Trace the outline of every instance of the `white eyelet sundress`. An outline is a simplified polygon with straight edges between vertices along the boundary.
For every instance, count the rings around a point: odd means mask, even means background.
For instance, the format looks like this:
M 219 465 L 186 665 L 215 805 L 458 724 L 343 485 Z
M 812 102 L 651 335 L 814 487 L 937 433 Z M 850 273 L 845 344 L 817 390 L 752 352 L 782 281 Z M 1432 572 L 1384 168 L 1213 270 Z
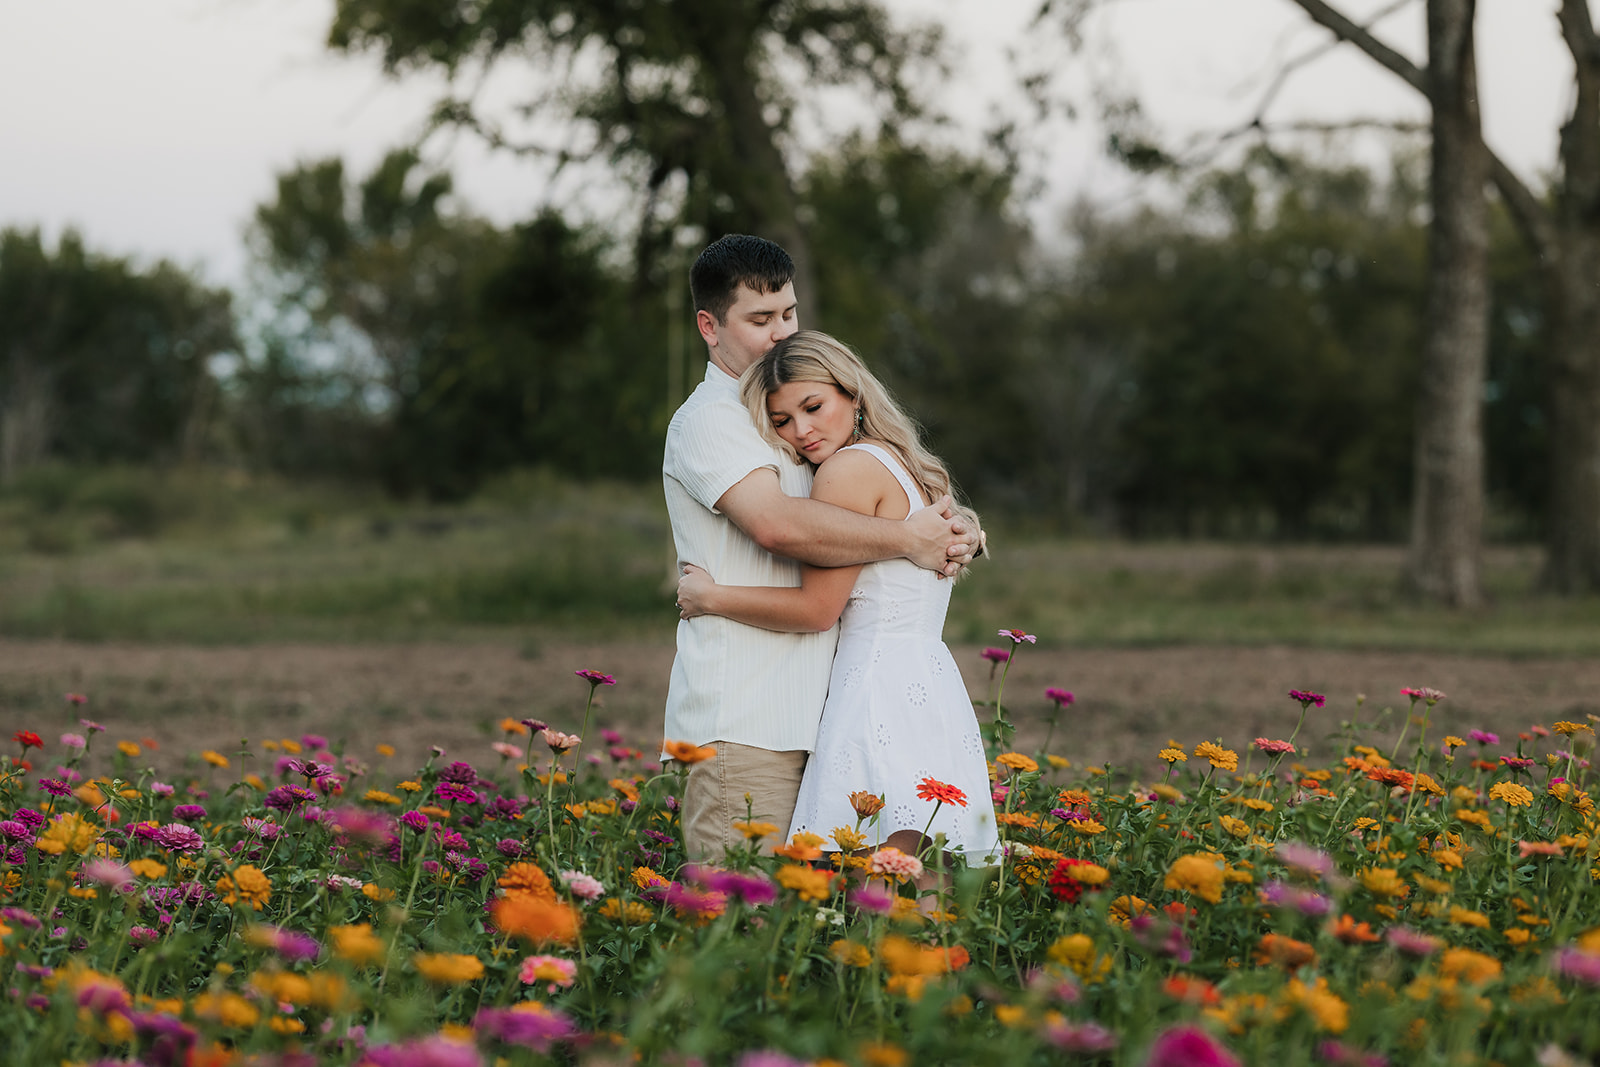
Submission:
M 943 803 L 927 832 L 932 836 L 943 833 L 950 851 L 964 854 L 969 863 L 992 863 L 1000 848 L 983 743 L 971 700 L 942 635 L 952 584 L 902 558 L 867 564 L 862 569 L 845 608 L 826 701 L 814 752 L 807 763 L 790 832 L 808 831 L 828 839 L 836 827 L 855 827 L 858 818 L 847 797 L 854 791 L 866 791 L 886 798 L 876 826 L 863 826 L 869 846 L 900 830 L 924 831 L 936 803 L 917 798 L 918 783 L 926 777 L 955 786 L 966 795 L 966 807 Z M 907 495 L 911 515 L 925 507 L 919 489 L 896 459 L 883 447 L 863 443 L 847 446 L 873 455 L 894 475 Z M 821 848 L 838 850 L 831 837 Z

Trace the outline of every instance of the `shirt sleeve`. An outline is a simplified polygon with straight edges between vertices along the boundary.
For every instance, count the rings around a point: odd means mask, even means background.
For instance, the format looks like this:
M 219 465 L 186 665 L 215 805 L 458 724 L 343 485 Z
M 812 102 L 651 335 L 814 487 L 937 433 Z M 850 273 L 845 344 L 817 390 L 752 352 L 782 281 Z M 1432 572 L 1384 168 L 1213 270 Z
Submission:
M 664 473 L 678 481 L 697 503 L 717 514 L 716 502 L 731 488 L 753 471 L 764 467 L 777 471 L 777 454 L 750 422 L 748 414 L 742 407 L 733 404 L 711 403 L 699 408 L 680 423 L 669 437 L 664 459 Z

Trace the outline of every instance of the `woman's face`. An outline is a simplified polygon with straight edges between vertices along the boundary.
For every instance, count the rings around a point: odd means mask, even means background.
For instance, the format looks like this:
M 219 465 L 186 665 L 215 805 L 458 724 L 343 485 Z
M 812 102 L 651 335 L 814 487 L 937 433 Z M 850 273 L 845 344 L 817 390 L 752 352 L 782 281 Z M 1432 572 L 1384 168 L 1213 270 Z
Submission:
M 791 382 L 770 393 L 767 399 L 768 412 L 778 436 L 812 464 L 820 464 L 841 448 L 851 443 L 855 428 L 855 408 L 853 400 L 832 383 Z

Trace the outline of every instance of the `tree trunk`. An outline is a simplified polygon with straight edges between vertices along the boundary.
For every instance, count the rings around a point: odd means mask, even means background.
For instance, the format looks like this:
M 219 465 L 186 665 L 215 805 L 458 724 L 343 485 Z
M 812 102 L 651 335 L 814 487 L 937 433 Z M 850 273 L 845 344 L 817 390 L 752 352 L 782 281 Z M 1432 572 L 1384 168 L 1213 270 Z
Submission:
M 1481 136 L 1473 41 L 1476 0 L 1427 0 L 1429 63 L 1426 73 L 1432 107 L 1431 207 L 1425 338 L 1417 409 L 1412 532 L 1408 579 L 1421 594 L 1461 608 L 1481 604 L 1481 537 L 1484 505 L 1482 411 L 1488 337 L 1487 206 L 1484 191 L 1489 178 L 1488 155 Z
M 1538 249 L 1541 255 L 1550 339 L 1550 420 L 1551 479 L 1547 537 L 1548 553 L 1544 584 L 1555 593 L 1576 594 L 1600 591 L 1600 47 L 1586 0 L 1564 0 L 1560 14 L 1562 33 L 1576 64 L 1575 109 L 1560 133 L 1561 173 L 1553 231 Z
M 714 17 L 715 5 L 690 22 L 705 72 L 722 104 L 731 142 L 732 155 L 745 167 L 727 192 L 735 199 L 741 217 L 748 219 L 751 232 L 783 246 L 795 262 L 795 285 L 801 325 L 812 329 L 820 325 L 812 320 L 816 294 L 809 241 L 799 218 L 799 198 L 773 129 L 764 116 L 764 103 L 756 91 L 759 81 L 750 65 L 766 61 L 751 37 L 754 27 L 738 25 L 734 20 Z
M 42 462 L 48 454 L 53 420 L 53 385 L 50 374 L 24 352 L 13 348 L 9 360 L 0 361 L 0 370 L 9 362 L 9 369 L 0 376 L 0 485 L 10 484 L 21 472 Z

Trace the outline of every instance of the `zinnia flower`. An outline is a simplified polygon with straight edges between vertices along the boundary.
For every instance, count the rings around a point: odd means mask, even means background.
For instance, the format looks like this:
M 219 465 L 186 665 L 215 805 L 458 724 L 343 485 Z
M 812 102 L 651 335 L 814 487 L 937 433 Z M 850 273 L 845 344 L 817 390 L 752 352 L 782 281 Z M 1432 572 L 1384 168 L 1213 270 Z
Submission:
M 550 749 L 555 754 L 562 754 L 578 746 L 581 742 L 581 737 L 548 728 L 540 732 L 539 737 Z
M 553 943 L 568 944 L 576 941 L 580 924 L 579 914 L 570 905 L 525 894 L 512 894 L 495 901 L 491 907 L 491 914 L 496 927 L 506 934 L 518 936 L 536 945 Z
M 439 953 L 440 954 L 418 953 L 413 956 L 413 963 L 419 973 L 429 981 L 438 984 L 459 984 L 476 980 L 484 975 L 484 967 L 481 960 L 472 955 Z
M 569 1017 L 558 1011 L 533 1001 L 528 1001 L 508 1009 L 482 1009 L 474 1016 L 473 1027 L 478 1033 L 489 1035 L 504 1043 L 525 1047 L 541 1053 L 547 1052 L 552 1042 L 571 1038 L 577 1034 L 577 1028 Z
M 990 662 L 995 665 L 1006 662 L 1010 658 L 1010 653 L 1004 649 L 991 647 L 987 647 L 981 651 L 981 658 Z
M 592 669 L 581 669 L 574 671 L 575 675 L 589 681 L 592 687 L 597 687 L 601 685 L 613 686 L 617 683 L 614 677 Z
M 1313 705 L 1320 708 L 1325 706 L 1325 695 L 1310 691 L 1290 690 L 1288 694 L 1295 701 L 1301 703 L 1303 709 L 1308 708 Z
M 1527 788 L 1515 783 L 1501 782 L 1490 787 L 1489 797 L 1501 800 L 1511 807 L 1524 807 L 1531 806 L 1533 802 L 1533 794 Z
M 717 750 L 713 747 L 696 745 L 690 742 L 669 740 L 664 742 L 662 750 L 666 757 L 688 766 L 714 758 Z
M 1153 1044 L 1143 1067 L 1241 1067 L 1240 1061 L 1198 1026 L 1184 1025 L 1171 1028 L 1162 1033 Z
M 1212 904 L 1220 902 L 1224 880 L 1224 871 L 1218 858 L 1210 854 L 1201 853 L 1181 856 L 1174 861 L 1164 878 L 1164 888 L 1189 892 Z
M 605 895 L 605 887 L 599 880 L 585 873 L 573 870 L 566 870 L 559 873 L 560 880 L 574 896 L 584 900 L 593 901 Z
M 930 777 L 924 777 L 917 786 L 917 796 L 924 801 L 937 801 L 941 803 L 948 803 L 963 807 L 967 807 L 967 798 L 965 793 L 955 786 L 938 781 Z
M 1075 700 L 1074 694 L 1070 691 L 1058 688 L 1047 688 L 1044 695 L 1059 708 L 1073 704 Z
M 916 877 L 922 873 L 923 865 L 917 857 L 909 855 L 898 848 L 889 846 L 872 853 L 868 858 L 868 869 L 874 875 L 892 877 L 897 880 Z
M 1037 639 L 1036 635 L 1028 634 L 1019 629 L 1010 629 L 1008 630 L 998 630 L 998 636 L 1012 640 L 1015 645 L 1019 645 L 1025 642 L 1031 644 L 1036 643 Z
M 559 957 L 547 955 L 538 955 L 525 958 L 519 968 L 519 978 L 523 984 L 534 984 L 542 981 L 548 983 L 547 992 L 554 994 L 560 988 L 569 987 L 573 984 L 577 971 L 577 963 Z
M 1296 750 L 1291 742 L 1280 740 L 1272 740 L 1258 736 L 1253 743 L 1258 749 L 1270 755 L 1278 756 L 1295 753 Z

